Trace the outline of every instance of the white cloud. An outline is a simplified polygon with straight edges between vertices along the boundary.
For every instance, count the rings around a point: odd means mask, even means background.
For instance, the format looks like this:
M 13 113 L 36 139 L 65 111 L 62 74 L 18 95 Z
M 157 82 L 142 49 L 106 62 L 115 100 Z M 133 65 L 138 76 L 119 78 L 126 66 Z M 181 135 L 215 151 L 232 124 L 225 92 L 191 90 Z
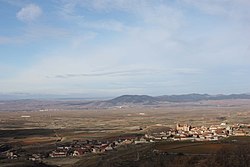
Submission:
M 16 15 L 17 18 L 21 21 L 26 22 L 30 22 L 34 21 L 39 17 L 42 15 L 42 10 L 38 5 L 32 4 L 30 4 L 26 6 L 21 9 Z
M 190 5 L 196 8 L 205 13 L 212 15 L 217 15 L 224 16 L 236 19 L 249 19 L 250 14 L 249 7 L 250 9 L 250 4 L 249 0 L 179 0 L 179 2 Z
M 115 31 L 120 32 L 128 28 L 121 22 L 114 20 L 100 20 L 98 21 L 85 21 L 82 23 L 80 23 L 80 26 L 84 26 L 82 27 L 87 28 L 98 30 L 102 29 L 101 30 Z
M 67 1 L 63 0 L 61 1 L 64 5 L 64 10 L 65 8 L 67 12 L 72 13 L 72 9 L 73 9 L 77 6 L 86 7 L 93 10 L 105 11 L 107 12 L 112 10 L 127 11 L 134 11 L 139 9 L 140 7 L 143 8 L 146 6 L 149 6 L 153 4 L 152 2 L 145 0 L 86 0 L 82 1 L 80 0 L 75 0 Z
M 24 30 L 20 41 L 30 41 L 44 39 L 64 39 L 59 42 L 60 50 L 56 46 L 54 50 L 47 50 L 39 54 L 40 59 L 27 69 L 20 71 L 19 76 L 5 84 L 6 88 L 28 91 L 41 92 L 76 92 L 103 93 L 114 92 L 118 94 L 133 92 L 134 93 L 162 93 L 177 89 L 182 92 L 202 89 L 213 76 L 211 70 L 218 67 L 230 70 L 232 64 L 249 66 L 249 28 L 236 24 L 232 24 L 231 19 L 225 19 L 224 15 L 233 16 L 243 16 L 243 12 L 238 9 L 233 9 L 232 3 L 239 5 L 250 5 L 246 1 L 242 0 L 230 2 L 225 0 L 198 1 L 192 0 L 178 0 L 185 5 L 180 6 L 164 3 L 156 3 L 145 0 L 88 0 L 84 1 L 76 0 L 69 1 L 65 0 L 57 9 L 57 15 L 62 22 L 66 21 L 69 26 L 57 28 L 51 25 L 47 26 L 29 24 Z M 199 10 L 199 15 L 193 19 L 189 16 L 189 12 L 193 12 L 194 8 Z M 0 43 L 10 43 L 14 38 L 0 37 Z M 26 22 L 33 21 L 41 15 L 42 11 L 39 15 L 21 20 Z M 110 17 L 113 12 L 117 12 L 125 16 L 124 18 Z M 99 17 L 89 16 L 87 12 L 92 12 Z M 225 73 L 216 73 L 218 79 Z M 211 17 L 204 17 L 204 13 L 211 14 Z M 205 19 L 200 23 L 196 20 Z M 224 17 L 216 17 L 219 15 Z
M 179 48 L 178 42 L 174 41 L 172 37 L 176 30 L 178 30 L 182 24 L 182 13 L 174 8 L 169 6 L 156 4 L 152 6 L 146 5 L 146 1 L 112 1 L 92 1 L 101 5 L 91 4 L 92 9 L 98 10 L 105 13 L 111 10 L 121 10 L 127 12 L 135 17 L 135 21 L 139 20 L 140 24 L 133 25 L 121 20 L 114 20 L 114 18 L 103 18 L 91 20 L 87 17 L 79 17 L 75 11 L 77 7 L 73 6 L 77 1 L 73 1 L 71 5 L 66 6 L 60 10 L 65 14 L 70 16 L 70 22 L 76 26 L 80 35 L 70 38 L 71 44 L 52 53 L 42 53 L 42 60 L 38 60 L 34 65 L 25 71 L 20 72 L 20 75 L 16 82 L 25 87 L 35 91 L 41 87 L 56 91 L 67 91 L 68 88 L 77 92 L 96 91 L 106 90 L 112 91 L 113 87 L 108 86 L 118 81 L 123 83 L 117 85 L 116 91 L 120 91 L 121 86 L 125 87 L 125 91 L 137 89 L 145 90 L 152 86 L 143 84 L 156 79 L 155 86 L 163 79 L 161 75 L 170 80 L 172 76 L 176 74 L 180 75 L 184 73 L 192 74 L 197 73 L 195 70 L 187 68 L 183 69 L 175 69 L 173 59 L 174 59 L 172 50 Z M 119 32 L 119 38 L 111 41 L 107 39 L 107 42 L 92 46 L 90 44 L 84 45 L 85 41 L 96 37 L 101 39 L 103 34 L 100 30 L 106 30 Z M 126 73 L 117 74 L 117 71 L 126 71 Z M 65 89 L 58 88 L 58 85 L 62 85 Z M 102 74 L 109 74 L 111 71 L 112 75 L 99 75 Z M 96 31 L 88 33 L 89 29 Z M 140 8 L 138 4 L 144 4 Z M 168 55 L 165 53 L 172 53 Z

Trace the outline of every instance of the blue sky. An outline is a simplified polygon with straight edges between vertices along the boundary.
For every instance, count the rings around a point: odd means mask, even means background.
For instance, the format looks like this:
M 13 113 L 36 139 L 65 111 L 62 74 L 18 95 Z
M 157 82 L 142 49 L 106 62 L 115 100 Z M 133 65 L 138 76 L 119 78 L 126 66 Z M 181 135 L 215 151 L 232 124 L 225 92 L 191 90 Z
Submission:
M 55 0 L 48 1 L 40 0 L 0 0 L 0 81 L 1 93 L 58 94 L 62 95 L 103 96 L 115 96 L 123 94 L 139 94 L 160 95 L 167 94 L 202 93 L 216 94 L 223 93 L 250 93 L 250 76 L 250 1 L 246 0 L 165 0 Z

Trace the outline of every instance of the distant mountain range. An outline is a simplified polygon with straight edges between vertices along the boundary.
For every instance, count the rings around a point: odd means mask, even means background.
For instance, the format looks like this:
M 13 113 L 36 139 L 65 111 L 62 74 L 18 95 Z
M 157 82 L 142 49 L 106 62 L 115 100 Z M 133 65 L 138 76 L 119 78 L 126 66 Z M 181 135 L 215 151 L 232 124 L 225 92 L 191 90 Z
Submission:
M 73 99 L 32 99 L 19 99 L 14 100 L 6 99 L 0 99 L 0 111 L 40 111 L 52 110 L 50 111 L 59 110 L 77 110 L 93 108 L 99 108 L 120 107 L 125 107 L 155 105 L 159 106 L 168 104 L 179 103 L 173 105 L 178 105 L 182 103 L 191 102 L 195 102 L 213 100 L 217 100 L 240 99 L 250 99 L 250 94 L 243 94 L 219 95 L 197 94 L 185 94 L 183 95 L 169 95 L 159 96 L 137 95 L 123 95 L 109 100 Z
M 131 103 L 138 104 L 136 103 L 153 104 L 159 102 L 194 102 L 206 100 L 217 100 L 236 99 L 250 99 L 250 94 L 241 94 L 221 95 L 217 95 L 199 94 L 186 94 L 182 95 L 172 95 L 156 96 L 156 97 L 145 95 L 123 95 L 113 99 L 107 101 L 105 102 L 111 103 L 115 105 L 117 105 L 125 103 Z

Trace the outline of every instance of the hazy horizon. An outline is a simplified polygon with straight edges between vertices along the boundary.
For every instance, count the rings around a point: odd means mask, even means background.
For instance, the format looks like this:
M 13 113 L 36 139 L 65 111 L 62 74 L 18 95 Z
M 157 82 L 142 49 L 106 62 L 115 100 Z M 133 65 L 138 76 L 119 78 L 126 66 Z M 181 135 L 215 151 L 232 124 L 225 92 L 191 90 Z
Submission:
M 153 94 L 155 95 L 149 94 L 122 94 L 110 96 L 101 96 L 90 94 L 91 95 L 77 94 L 41 94 L 21 93 L 0 93 L 0 100 L 44 100 L 88 100 L 108 100 L 112 99 L 126 95 L 132 96 L 137 95 L 139 96 L 144 95 L 153 97 L 168 96 L 173 96 L 190 95 L 194 94 L 214 96 L 227 95 L 225 96 L 232 95 L 250 95 L 250 93 L 244 92 L 246 93 L 238 93 L 220 94 L 221 93 L 215 94 L 211 94 L 203 93 L 191 92 L 193 93 L 175 94 Z
M 227 1 L 215 0 L 211 1 L 179 0 L 170 1 L 154 0 L 125 0 L 74 0 L 70 1 L 60 0 L 44 1 L 26 0 L 22 1 L 18 0 L 1 0 L 0 5 L 0 29 L 0 80 L 1 94 L 9 94 L 58 95 L 82 95 L 86 97 L 114 97 L 125 94 L 163 95 L 197 93 L 219 94 L 246 93 L 250 92 L 250 80 L 249 76 L 250 68 L 250 2 L 246 0 L 235 0 Z

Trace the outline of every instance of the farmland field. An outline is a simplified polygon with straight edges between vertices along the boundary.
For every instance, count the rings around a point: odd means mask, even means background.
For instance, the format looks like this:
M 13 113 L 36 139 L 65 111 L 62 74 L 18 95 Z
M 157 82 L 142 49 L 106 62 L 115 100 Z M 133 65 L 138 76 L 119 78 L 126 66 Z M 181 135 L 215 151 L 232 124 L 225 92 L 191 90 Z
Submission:
M 72 142 L 74 140 L 104 140 L 115 139 L 121 136 L 142 136 L 147 133 L 161 132 L 175 127 L 176 123 L 186 123 L 192 126 L 208 126 L 225 122 L 229 124 L 242 123 L 250 123 L 250 106 L 249 100 L 237 101 L 233 102 L 224 100 L 219 102 L 217 101 L 190 103 L 173 103 L 163 106 L 142 106 L 123 108 L 110 108 L 90 109 L 72 110 L 32 111 L 0 112 L 0 147 L 3 153 L 2 158 L 8 150 L 18 150 L 22 153 L 24 157 L 30 154 L 39 153 L 47 155 L 59 145 Z M 88 163 L 90 167 L 97 165 L 96 163 L 112 164 L 117 162 L 116 166 L 125 166 L 128 164 L 148 163 L 151 156 L 156 160 L 160 157 L 162 162 L 168 163 L 169 158 L 175 158 L 179 154 L 184 154 L 184 157 L 177 157 L 176 161 L 183 158 L 183 162 L 194 156 L 213 155 L 223 148 L 231 149 L 240 144 L 249 144 L 250 140 L 249 137 L 232 137 L 219 142 L 167 142 L 151 143 L 146 145 L 138 146 L 133 145 L 108 153 L 101 155 L 84 156 L 84 157 L 71 159 L 63 158 L 59 161 L 53 158 L 43 159 L 48 165 L 57 165 L 68 166 L 73 163 L 77 166 Z M 167 160 L 161 155 L 154 155 L 153 150 L 168 154 Z M 138 154 L 140 155 L 140 160 L 136 161 Z M 8 164 L 11 164 L 12 160 L 8 160 Z M 138 148 L 136 152 L 135 148 Z

